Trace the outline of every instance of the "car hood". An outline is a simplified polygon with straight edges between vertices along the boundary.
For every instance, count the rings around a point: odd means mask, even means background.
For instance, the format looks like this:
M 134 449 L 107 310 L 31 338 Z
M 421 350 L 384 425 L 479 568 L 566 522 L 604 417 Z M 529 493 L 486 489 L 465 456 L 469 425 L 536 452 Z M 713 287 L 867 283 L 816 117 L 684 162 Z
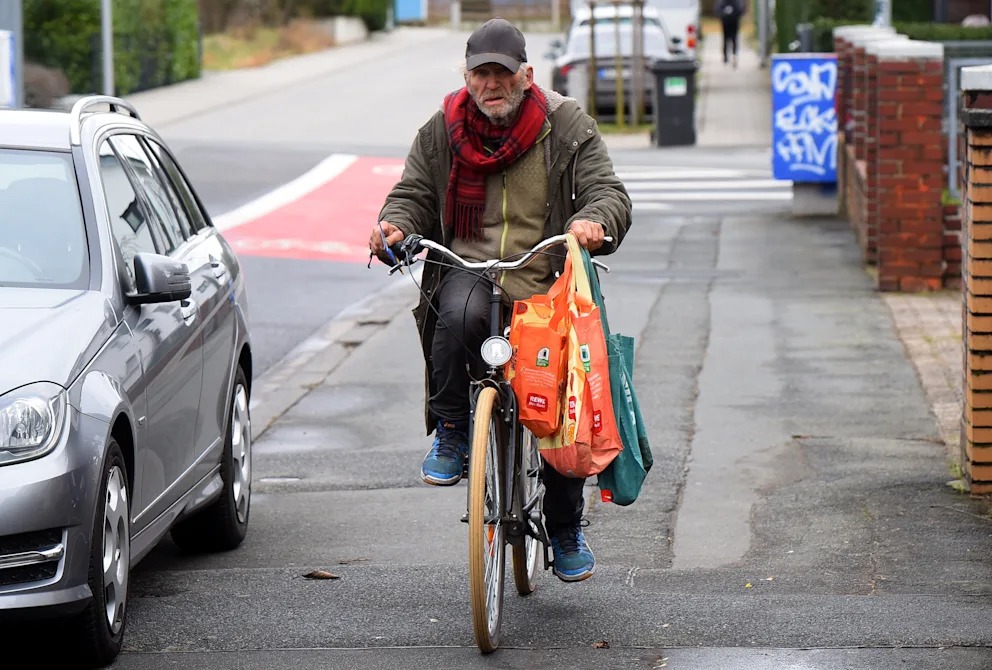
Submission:
M 99 292 L 72 290 L 4 287 L 0 289 L 0 368 L 0 394 L 25 384 L 40 381 L 49 381 L 65 386 L 74 379 L 110 336 L 116 324 L 116 318 L 108 302 Z

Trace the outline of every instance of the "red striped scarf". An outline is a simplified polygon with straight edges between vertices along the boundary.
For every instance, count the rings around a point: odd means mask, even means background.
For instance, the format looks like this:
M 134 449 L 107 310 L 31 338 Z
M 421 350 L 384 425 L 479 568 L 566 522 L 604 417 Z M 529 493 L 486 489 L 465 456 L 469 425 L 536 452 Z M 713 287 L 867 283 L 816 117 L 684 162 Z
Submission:
M 503 127 L 492 123 L 473 100 L 466 87 L 447 95 L 444 101 L 444 117 L 453 159 L 447 187 L 444 224 L 453 228 L 458 238 L 479 240 L 484 236 L 482 219 L 485 203 L 485 175 L 503 170 L 534 145 L 546 118 L 547 103 L 544 94 L 536 85 L 532 85 L 525 93 L 516 122 L 512 127 Z M 492 143 L 499 147 L 494 153 L 486 153 L 483 147 Z

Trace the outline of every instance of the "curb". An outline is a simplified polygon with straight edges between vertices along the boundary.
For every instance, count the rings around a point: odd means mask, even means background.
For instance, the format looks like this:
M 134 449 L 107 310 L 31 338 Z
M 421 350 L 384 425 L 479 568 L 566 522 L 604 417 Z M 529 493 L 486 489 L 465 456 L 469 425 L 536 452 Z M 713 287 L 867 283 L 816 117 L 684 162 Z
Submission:
M 418 295 L 417 289 L 408 281 L 387 286 L 350 306 L 325 324 L 314 334 L 298 345 L 253 383 L 251 403 L 252 439 L 257 440 L 281 417 L 301 399 L 326 381 L 328 377 L 376 332 L 387 326 L 398 316 L 415 305 Z

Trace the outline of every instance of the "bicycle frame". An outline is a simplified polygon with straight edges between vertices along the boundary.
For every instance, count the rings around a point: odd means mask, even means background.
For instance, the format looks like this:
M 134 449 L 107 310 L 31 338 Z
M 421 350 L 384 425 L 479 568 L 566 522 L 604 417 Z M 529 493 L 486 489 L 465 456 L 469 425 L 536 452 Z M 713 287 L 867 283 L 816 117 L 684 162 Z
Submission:
M 497 441 L 500 447 L 496 457 L 500 459 L 500 471 L 508 474 L 503 482 L 503 489 L 497 513 L 507 530 L 507 541 L 513 545 L 521 545 L 528 535 L 540 541 L 544 547 L 544 566 L 546 570 L 551 564 L 548 553 L 550 542 L 540 513 L 532 514 L 545 490 L 542 480 L 531 500 L 523 500 L 516 494 L 520 481 L 522 451 L 520 445 L 524 427 L 519 423 L 516 396 L 499 367 L 489 366 L 486 376 L 482 379 L 472 382 L 470 405 L 474 421 L 476 401 L 481 390 L 487 386 L 495 387 L 500 397 L 500 412 L 505 428 Z M 490 336 L 503 336 L 504 330 L 505 308 L 503 302 L 503 291 L 496 279 L 496 272 L 490 271 L 492 290 L 490 300 Z

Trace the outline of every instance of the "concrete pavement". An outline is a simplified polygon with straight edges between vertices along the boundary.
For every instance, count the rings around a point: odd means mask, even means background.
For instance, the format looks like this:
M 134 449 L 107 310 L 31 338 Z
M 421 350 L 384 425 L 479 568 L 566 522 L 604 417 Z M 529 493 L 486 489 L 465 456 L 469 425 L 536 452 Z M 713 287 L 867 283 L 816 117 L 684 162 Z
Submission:
M 602 565 L 599 575 L 585 586 L 574 624 L 577 631 L 603 626 L 617 656 L 601 656 L 613 668 L 635 647 L 678 648 L 667 667 L 872 667 L 983 668 L 992 664 L 990 521 L 986 505 L 952 490 L 956 412 L 960 416 L 960 296 L 954 292 L 920 296 L 879 294 L 872 289 L 849 227 L 841 220 L 748 215 L 745 209 L 738 216 L 694 221 L 636 214 L 631 239 L 610 262 L 615 267 L 607 282 L 612 325 L 638 337 L 637 389 L 647 409 L 657 464 L 638 503 L 625 510 L 589 498 L 590 537 Z M 341 468 L 369 467 L 357 436 L 374 429 L 354 408 L 384 397 L 407 404 L 390 417 L 395 426 L 413 426 L 409 437 L 388 432 L 386 440 L 423 439 L 418 429 L 419 388 L 404 389 L 367 377 L 373 365 L 402 365 L 415 346 L 408 310 L 416 295 L 411 283 L 398 281 L 397 288 L 370 299 L 325 329 L 324 338 L 259 383 L 255 416 L 261 453 L 286 452 L 270 470 L 300 471 L 299 459 L 324 457 L 321 453 L 299 455 L 286 448 L 301 440 L 340 439 Z M 725 70 L 707 37 L 700 79 L 700 146 L 753 146 L 769 130 L 766 77 L 745 45 L 739 70 Z M 213 107 L 246 92 L 245 77 L 256 86 L 277 86 L 292 68 L 290 62 L 268 72 L 223 74 L 190 85 L 174 99 L 166 89 L 133 97 L 148 120 L 177 118 L 195 85 Z M 541 649 L 574 645 L 567 632 L 547 626 L 520 631 L 515 610 L 507 635 Z M 421 632 L 398 644 L 460 644 L 464 630 L 456 627 L 442 633 Z M 344 631 L 332 639 L 338 646 L 369 646 L 367 634 Z M 460 505 L 460 490 L 426 492 L 451 509 Z M 392 49 L 392 39 L 420 39 L 416 32 L 399 31 L 366 48 Z M 324 68 L 349 57 L 347 48 L 313 57 Z M 391 589 L 403 590 L 394 570 L 373 565 Z M 632 616 L 633 604 L 648 605 L 657 617 L 649 620 Z M 372 622 L 378 615 L 355 597 L 353 607 Z M 276 494 L 281 484 L 262 482 L 259 491 Z M 718 118 L 726 110 L 737 111 L 735 125 Z M 645 146 L 638 158 L 646 162 L 659 153 Z M 444 534 L 437 546 L 453 551 L 449 536 Z M 737 87 L 719 89 L 731 75 Z M 310 482 L 315 491 L 334 482 Z M 765 647 L 764 659 L 748 647 Z M 550 662 L 568 657 L 551 651 Z

